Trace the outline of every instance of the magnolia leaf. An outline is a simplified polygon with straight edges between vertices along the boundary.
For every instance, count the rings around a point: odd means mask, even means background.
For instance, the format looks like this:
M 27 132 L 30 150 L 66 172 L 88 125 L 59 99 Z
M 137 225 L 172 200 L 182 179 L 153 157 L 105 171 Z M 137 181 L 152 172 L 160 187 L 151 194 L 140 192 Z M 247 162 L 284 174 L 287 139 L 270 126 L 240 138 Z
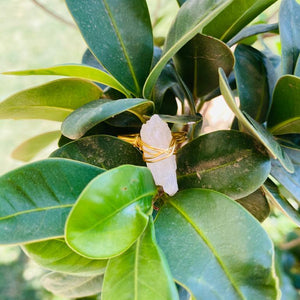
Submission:
M 75 111 L 63 122 L 62 127 L 62 131 L 63 135 L 69 138 L 73 139 L 77 139 L 81 137 L 90 129 L 96 125 L 123 112 L 128 111 L 136 115 L 143 120 L 143 115 L 151 114 L 154 108 L 153 106 L 153 102 L 142 99 L 135 98 L 133 99 L 126 99 L 114 100 L 102 99 L 91 102 L 81 107 Z
M 64 274 L 56 272 L 51 273 L 47 274 L 42 278 L 41 282 L 44 288 L 56 295 L 69 298 L 80 298 L 94 295 L 100 293 L 102 288 L 103 279 L 103 275 L 93 276 L 85 277 L 87 276 L 75 276 L 67 274 Z
M 73 77 L 82 79 L 86 79 L 106 85 L 111 87 L 121 92 L 129 98 L 129 93 L 126 88 L 123 87 L 115 78 L 103 71 L 96 68 L 84 65 L 69 64 L 45 68 L 19 71 L 15 71 L 5 72 L 1 74 L 8 75 L 23 75 L 21 76 L 30 75 L 55 75 Z
M 84 38 L 92 52 L 106 69 L 125 87 L 137 96 L 141 96 L 141 89 L 150 70 L 153 52 L 153 45 L 152 28 L 149 14 L 147 4 L 145 0 L 119 0 L 117 3 L 113 0 L 81 0 L 80 2 L 72 0 L 66 0 L 68 7 Z
M 222 192 L 235 199 L 244 197 L 252 193 L 261 186 L 268 176 L 271 168 L 269 157 L 263 152 L 261 148 L 252 137 L 244 133 L 233 131 L 218 131 L 203 135 L 182 147 L 177 154 L 177 165 L 178 181 L 180 189 L 184 189 L 197 187 L 213 189 Z
M 19 92 L 11 96 L 0 103 L 0 119 L 44 119 L 56 121 L 62 121 L 74 110 L 91 101 L 101 98 L 102 94 L 102 90 L 92 82 L 80 79 L 60 79 L 35 87 Z
M 195 124 L 201 122 L 202 122 L 203 117 L 199 114 L 193 115 L 175 115 L 177 116 L 165 115 L 159 114 L 159 117 L 164 121 L 168 123 L 179 124 L 183 125 L 186 124 Z
M 71 159 L 87 163 L 106 169 L 111 169 L 126 164 L 144 166 L 145 164 L 143 160 L 142 155 L 137 149 L 130 144 L 121 140 L 121 139 L 111 136 L 105 135 L 92 135 L 69 143 L 63 146 L 52 153 L 49 157 L 58 157 Z
M 278 289 L 274 267 L 274 251 L 272 242 L 255 218 L 238 204 L 226 196 L 212 190 L 190 189 L 178 193 L 167 201 L 159 211 L 155 223 L 157 242 L 164 252 L 175 280 L 182 284 L 194 295 L 195 299 L 277 299 Z
M 157 192 L 151 173 L 147 168 L 125 165 L 120 167 L 110 170 L 95 178 L 84 190 L 81 194 L 71 212 L 67 220 L 66 227 L 66 240 L 69 246 L 76 252 L 88 258 L 103 259 L 119 255 L 128 249 L 144 231 L 148 223 L 148 216 L 152 211 L 152 198 Z
M 130 300 L 134 299 L 145 300 L 179 300 L 178 294 L 173 279 L 166 261 L 162 252 L 156 242 L 153 223 L 151 219 L 144 233 L 131 248 L 121 255 L 110 260 L 108 264 L 103 285 L 102 300 L 118 299 L 119 300 Z
M 104 273 L 108 260 L 91 260 L 83 257 L 72 251 L 67 245 L 63 239 L 51 239 L 53 240 L 42 241 L 44 242 L 31 243 L 23 246 L 22 248 L 25 253 L 38 264 L 43 267 L 52 271 L 76 275 L 85 276 L 93 276 L 101 274 L 105 274 Z
M 271 109 L 268 120 L 268 126 L 270 130 L 274 135 L 281 134 L 300 133 L 300 78 L 292 75 L 285 75 L 279 79 L 276 85 L 273 96 L 273 100 Z
M 105 171 L 101 169 L 87 164 L 64 159 L 49 159 L 32 163 L 12 171 L 0 177 L 0 199 L 1 203 L 0 214 L 0 244 L 18 244 L 64 236 L 64 231 L 65 221 L 70 210 L 79 195 L 86 185 L 95 177 Z
M 13 159 L 19 160 L 24 162 L 28 162 L 30 161 L 39 153 L 45 148 L 49 146 L 50 144 L 56 140 L 58 140 L 61 135 L 61 131 L 50 131 L 52 132 L 47 132 L 34 137 L 27 140 L 21 144 L 16 148 L 14 150 L 11 155 Z
M 220 86 L 221 92 L 226 102 L 237 118 L 251 135 L 253 135 L 256 139 L 262 143 L 273 157 L 278 159 L 283 166 L 287 171 L 292 173 L 294 170 L 293 164 L 288 156 L 282 148 L 268 131 L 247 114 L 242 112 L 238 107 L 235 101 L 234 95 L 230 88 L 225 74 L 222 69 L 219 70 L 220 80 Z

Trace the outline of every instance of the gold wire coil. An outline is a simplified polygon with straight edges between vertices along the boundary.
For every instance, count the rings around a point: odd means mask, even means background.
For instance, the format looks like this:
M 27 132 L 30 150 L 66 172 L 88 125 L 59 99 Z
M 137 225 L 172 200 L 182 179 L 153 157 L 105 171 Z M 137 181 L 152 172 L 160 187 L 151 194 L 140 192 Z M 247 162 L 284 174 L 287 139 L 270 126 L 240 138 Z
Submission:
M 187 135 L 183 132 L 176 132 L 172 133 L 172 139 L 168 148 L 164 148 L 154 147 L 142 141 L 142 140 L 139 134 L 133 134 L 122 136 L 117 136 L 122 140 L 132 144 L 133 146 L 137 148 L 143 152 L 143 160 L 148 163 L 154 163 L 162 160 L 167 158 L 176 153 L 177 146 L 185 141 L 185 136 Z

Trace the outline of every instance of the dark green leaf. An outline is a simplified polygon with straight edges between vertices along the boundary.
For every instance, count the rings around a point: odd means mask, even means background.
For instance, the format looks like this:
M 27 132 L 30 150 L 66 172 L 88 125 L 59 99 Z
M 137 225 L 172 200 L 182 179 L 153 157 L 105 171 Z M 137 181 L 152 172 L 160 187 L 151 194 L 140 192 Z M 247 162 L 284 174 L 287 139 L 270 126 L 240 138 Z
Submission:
M 298 149 L 291 149 L 293 148 L 284 147 L 285 150 L 291 158 L 292 161 L 294 165 L 295 170 L 293 174 L 287 173 L 277 161 L 273 160 L 272 163 L 271 175 L 287 189 L 295 198 L 300 204 L 300 150 Z
M 234 96 L 230 88 L 224 72 L 220 68 L 219 72 L 220 78 L 220 88 L 226 102 L 237 118 L 251 135 L 253 135 L 256 139 L 262 143 L 271 154 L 275 158 L 277 158 L 287 171 L 291 172 L 295 171 L 294 170 L 293 164 L 288 156 L 281 147 L 267 130 L 245 113 L 243 114 L 236 104 Z
M 134 299 L 143 300 L 175 300 L 179 299 L 175 284 L 164 256 L 161 251 L 156 242 L 153 223 L 151 219 L 144 233 L 131 248 L 121 255 L 110 260 L 108 264 L 103 285 L 102 300 L 109 300 L 114 299 L 123 300 L 130 300 Z
M 91 260 L 83 257 L 72 251 L 67 245 L 63 239 L 51 239 L 53 240 L 42 241 L 44 242 L 31 243 L 23 246 L 22 248 L 28 256 L 41 266 L 52 271 L 82 276 L 93 276 L 101 274 L 105 274 L 104 273 L 108 260 Z
M 219 40 L 205 35 L 198 34 L 179 50 L 176 54 L 174 58 L 176 69 L 191 91 L 193 91 L 193 95 L 200 97 L 210 92 L 219 86 L 219 81 L 218 68 L 221 66 L 227 75 L 231 72 L 234 64 L 234 57 L 229 47 Z
M 41 282 L 45 289 L 56 295 L 69 298 L 75 298 L 91 296 L 100 293 L 102 288 L 103 279 L 103 275 L 93 276 L 85 277 L 87 276 L 76 276 L 55 272 L 47 274 L 42 278 Z
M 177 0 L 177 1 L 180 6 L 184 4 L 186 1 L 187 0 Z
M 230 48 L 231 47 L 235 44 L 245 39 L 255 35 L 267 32 L 274 31 L 278 31 L 278 23 L 274 23 L 276 24 L 258 24 L 243 28 L 240 32 L 235 35 L 232 39 L 227 42 L 227 44 Z
M 298 226 L 300 226 L 300 213 L 290 204 L 288 200 L 283 197 L 280 193 L 276 185 L 274 184 L 269 180 L 262 186 L 264 192 L 266 196 L 273 205 L 277 208 L 289 218 Z
M 79 195 L 86 185 L 95 177 L 104 171 L 102 169 L 82 163 L 63 159 L 48 159 L 30 164 L 10 172 L 0 177 L 0 199 L 1 203 L 0 214 L 0 244 L 16 244 L 64 236 L 64 231 L 65 221 L 70 210 Z
M 282 70 L 283 74 L 294 74 L 296 63 L 300 53 L 300 23 L 299 19 L 300 11 L 300 3 L 296 0 L 282 0 L 279 12 L 279 25 L 281 41 L 282 57 Z
M 141 96 L 141 89 L 150 70 L 153 51 L 153 45 L 152 28 L 147 5 L 145 0 L 120 0 L 116 2 L 115 0 L 81 0 L 83 1 L 66 0 L 67 5 L 85 40 L 93 53 L 101 63 L 116 79 L 137 96 Z
M 47 76 L 51 75 L 55 75 L 73 77 L 82 79 L 86 79 L 107 85 L 114 88 L 129 97 L 129 92 L 113 77 L 105 72 L 93 67 L 82 65 L 63 65 L 57 66 L 47 68 L 18 71 L 5 72 L 1 74 L 10 75 L 47 75 Z
M 164 121 L 168 123 L 181 124 L 181 125 L 188 124 L 193 124 L 198 123 L 202 121 L 202 117 L 200 114 L 194 115 L 196 116 L 190 115 L 178 115 L 174 116 L 166 115 L 159 114 L 159 117 Z
M 277 299 L 279 291 L 274 268 L 274 252 L 272 243 L 268 236 L 259 224 L 246 210 L 229 198 L 215 191 L 198 189 L 192 189 L 178 192 L 174 197 L 170 198 L 160 210 L 156 220 L 155 225 L 158 243 L 164 252 L 175 280 L 181 283 L 190 290 L 196 299 L 208 299 L 212 300 L 219 299 Z
M 300 78 L 295 76 L 289 75 L 285 75 L 279 79 L 274 90 L 272 106 L 268 120 L 268 126 L 273 134 L 281 134 L 300 133 Z
M 269 174 L 270 170 L 270 160 L 263 152 L 262 154 L 260 147 L 250 135 L 235 131 L 218 131 L 209 134 L 203 135 L 194 140 L 183 147 L 178 151 L 177 158 L 178 182 L 181 189 L 197 187 L 213 189 L 226 194 L 236 199 L 244 197 L 258 189 L 263 183 Z
M 148 168 L 125 165 L 108 171 L 99 176 L 89 184 L 81 194 L 77 201 L 68 218 L 66 225 L 66 240 L 70 247 L 75 251 L 86 257 L 100 259 L 116 256 L 127 250 L 133 244 L 146 228 L 148 221 L 148 215 L 151 214 L 152 206 L 152 197 L 156 194 L 157 190 L 150 172 Z
M 235 52 L 234 51 L 236 61 L 235 66 L 235 72 L 239 96 L 240 102 L 240 109 L 248 114 L 259 123 L 262 123 L 266 121 L 267 114 L 271 103 L 272 93 L 269 88 L 267 72 L 264 63 L 265 57 L 261 52 L 250 46 L 242 45 L 243 44 L 237 46 Z
M 138 165 L 142 166 L 145 165 L 140 152 L 130 144 L 115 137 L 103 135 L 96 135 L 83 138 L 70 143 L 58 149 L 49 156 L 54 157 L 58 157 L 67 158 L 87 163 L 106 169 L 114 168 L 124 164 Z
M 75 109 L 91 101 L 98 99 L 102 96 L 102 90 L 93 83 L 89 81 L 78 79 L 60 79 L 16 93 L 0 103 L 0 119 L 46 119 L 56 121 L 62 121 Z
M 76 139 L 81 137 L 90 129 L 96 125 L 110 118 L 123 112 L 128 111 L 136 115 L 143 120 L 143 115 L 151 114 L 153 110 L 153 102 L 142 99 L 122 99 L 113 101 L 105 99 L 101 99 L 89 103 L 81 107 L 75 111 L 63 122 L 62 127 L 62 131 L 63 135 L 72 139 Z
M 24 142 L 21 144 L 16 148 L 14 150 L 11 155 L 14 159 L 26 162 L 28 162 L 34 158 L 38 153 L 48 146 L 53 142 L 59 138 L 61 134 L 60 131 L 54 131 L 50 132 L 47 132 L 29 139 Z
M 246 197 L 236 200 L 239 204 L 240 204 L 246 209 L 260 222 L 262 222 L 269 216 L 270 212 L 270 207 L 267 200 L 264 195 L 261 189 L 258 189 L 258 190 L 251 194 Z

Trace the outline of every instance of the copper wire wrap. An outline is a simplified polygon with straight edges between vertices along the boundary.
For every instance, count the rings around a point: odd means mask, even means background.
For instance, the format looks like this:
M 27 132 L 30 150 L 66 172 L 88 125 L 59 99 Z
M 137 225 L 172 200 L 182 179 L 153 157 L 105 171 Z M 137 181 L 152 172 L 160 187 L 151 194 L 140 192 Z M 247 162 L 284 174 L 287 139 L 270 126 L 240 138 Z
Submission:
M 172 139 L 168 148 L 160 148 L 151 146 L 148 144 L 142 141 L 140 135 L 138 134 L 133 134 L 122 136 L 118 136 L 120 139 L 131 144 L 143 152 L 143 160 L 148 163 L 154 163 L 160 161 L 169 157 L 174 154 L 176 154 L 177 146 L 181 144 L 185 141 L 186 134 L 183 132 L 176 132 L 172 133 Z

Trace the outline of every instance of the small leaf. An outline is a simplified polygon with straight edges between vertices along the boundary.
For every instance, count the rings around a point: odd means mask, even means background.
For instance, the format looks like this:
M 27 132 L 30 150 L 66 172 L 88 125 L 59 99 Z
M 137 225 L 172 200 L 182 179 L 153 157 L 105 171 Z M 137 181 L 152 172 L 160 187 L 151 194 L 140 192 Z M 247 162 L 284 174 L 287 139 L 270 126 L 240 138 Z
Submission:
M 21 144 L 16 148 L 14 150 L 11 155 L 13 159 L 19 160 L 24 162 L 28 162 L 32 160 L 36 155 L 53 142 L 59 138 L 61 134 L 60 131 L 54 131 L 50 132 L 47 132 L 29 139 L 24 142 Z
M 113 100 L 102 99 L 91 102 L 83 106 L 75 111 L 63 122 L 62 127 L 62 131 L 63 135 L 72 139 L 77 139 L 81 137 L 90 129 L 96 125 L 110 118 L 123 112 L 128 111 L 138 116 L 142 119 L 144 114 L 151 114 L 153 110 L 153 102 L 142 99 L 123 99 L 112 101 Z
M 296 63 L 300 53 L 300 24 L 299 20 L 300 10 L 300 3 L 295 0 L 283 0 L 280 7 L 279 14 L 279 25 L 281 41 L 282 57 L 282 74 L 294 74 Z
M 38 264 L 43 267 L 52 271 L 76 275 L 85 276 L 96 276 L 94 275 L 104 274 L 105 269 L 108 261 L 106 260 L 91 260 L 83 257 L 72 251 L 67 245 L 63 239 L 51 239 L 53 240 L 42 241 L 44 242 L 31 243 L 23 246 L 22 248 L 26 254 Z
M 8 75 L 20 75 L 24 76 L 29 75 L 55 75 L 73 77 L 82 79 L 86 79 L 100 83 L 111 87 L 119 91 L 129 97 L 129 92 L 113 77 L 105 72 L 93 67 L 82 65 L 75 65 L 68 64 L 70 65 L 64 65 L 51 67 L 47 68 L 37 69 L 18 71 L 5 72 L 1 74 Z
M 276 185 L 274 184 L 269 180 L 263 185 L 263 187 L 262 188 L 267 197 L 273 205 L 277 208 L 299 227 L 300 227 L 300 213 L 290 204 L 288 200 L 287 200 L 280 194 L 278 189 Z
M 102 300 L 116 299 L 121 300 L 130 300 L 134 299 L 143 300 L 179 300 L 177 291 L 171 273 L 162 252 L 156 242 L 153 223 L 151 219 L 144 233 L 131 248 L 121 255 L 110 260 L 106 271 L 103 285 Z
M 183 125 L 186 124 L 195 124 L 201 122 L 203 118 L 202 117 L 200 114 L 194 115 L 196 116 L 190 115 L 175 115 L 177 116 L 165 115 L 159 114 L 159 117 L 164 121 L 168 123 L 179 124 Z
M 244 115 L 236 104 L 234 96 L 230 88 L 224 72 L 220 68 L 219 72 L 220 78 L 220 88 L 226 102 L 235 115 L 242 124 L 247 130 L 252 135 L 259 141 L 263 144 L 273 157 L 278 159 L 283 166 L 287 171 L 292 173 L 294 170 L 293 164 L 288 156 L 281 147 L 267 130 L 245 113 Z
M 274 90 L 272 106 L 268 120 L 268 126 L 271 132 L 276 135 L 281 134 L 300 133 L 300 78 L 295 76 L 289 75 L 285 75 L 279 79 Z
M 94 295 L 100 293 L 102 288 L 103 279 L 103 275 L 93 276 L 85 277 L 87 276 L 76 276 L 55 272 L 47 274 L 42 278 L 41 282 L 44 288 L 56 295 L 69 298 L 80 298 Z
M 222 67 L 227 75 L 231 72 L 234 64 L 234 58 L 230 49 L 226 44 L 219 40 L 205 35 L 198 34 L 181 48 L 174 57 L 174 61 L 177 71 L 194 95 L 200 97 L 205 95 L 217 88 L 219 84 L 218 68 Z
M 157 192 L 151 173 L 147 168 L 125 165 L 108 171 L 99 176 L 89 184 L 81 194 L 77 201 L 68 218 L 66 225 L 66 239 L 69 246 L 75 251 L 88 258 L 103 259 L 119 255 L 128 249 L 144 231 L 148 222 L 148 215 L 151 214 L 152 204 L 152 198 Z
M 167 201 L 160 210 L 156 219 L 155 225 L 158 244 L 164 252 L 175 280 L 182 284 L 194 295 L 195 299 L 276 299 L 279 293 L 277 280 L 274 265 L 274 251 L 272 243 L 268 236 L 257 221 L 244 209 L 234 201 L 222 194 L 211 190 L 189 189 L 178 193 Z
M 59 79 L 54 81 L 35 87 L 19 92 L 11 96 L 0 103 L 0 119 L 44 119 L 56 121 L 63 121 L 72 111 L 85 104 L 91 101 L 98 99 L 102 96 L 102 90 L 90 81 L 78 79 Z
M 3 175 L 0 179 L 0 200 L 1 204 L 0 213 L 0 244 L 18 244 L 64 236 L 64 231 L 65 221 L 70 210 L 79 195 L 85 186 L 95 177 L 105 170 L 83 163 L 62 159 L 48 159 L 41 161 L 32 163 Z
M 153 51 L 153 45 L 152 28 L 149 14 L 147 4 L 145 0 L 119 0 L 117 3 L 112 0 L 80 0 L 82 1 L 67 0 L 66 2 L 71 13 L 89 47 L 94 54 L 101 63 L 116 79 L 137 96 L 141 96 L 141 88 L 150 69 Z
M 177 158 L 177 163 L 178 181 L 180 189 L 184 189 L 198 187 L 213 189 L 226 194 L 236 199 L 242 198 L 252 193 L 260 187 L 266 179 L 270 171 L 270 160 L 261 150 L 253 138 L 247 134 L 235 131 L 219 131 L 201 136 L 187 144 L 178 151 Z
M 106 169 L 111 169 L 126 164 L 144 166 L 145 164 L 142 158 L 142 154 L 130 144 L 119 139 L 118 138 L 106 135 L 96 135 L 92 136 L 86 137 L 67 144 L 53 152 L 50 156 L 53 157 L 58 157 L 71 159 L 87 163 Z

